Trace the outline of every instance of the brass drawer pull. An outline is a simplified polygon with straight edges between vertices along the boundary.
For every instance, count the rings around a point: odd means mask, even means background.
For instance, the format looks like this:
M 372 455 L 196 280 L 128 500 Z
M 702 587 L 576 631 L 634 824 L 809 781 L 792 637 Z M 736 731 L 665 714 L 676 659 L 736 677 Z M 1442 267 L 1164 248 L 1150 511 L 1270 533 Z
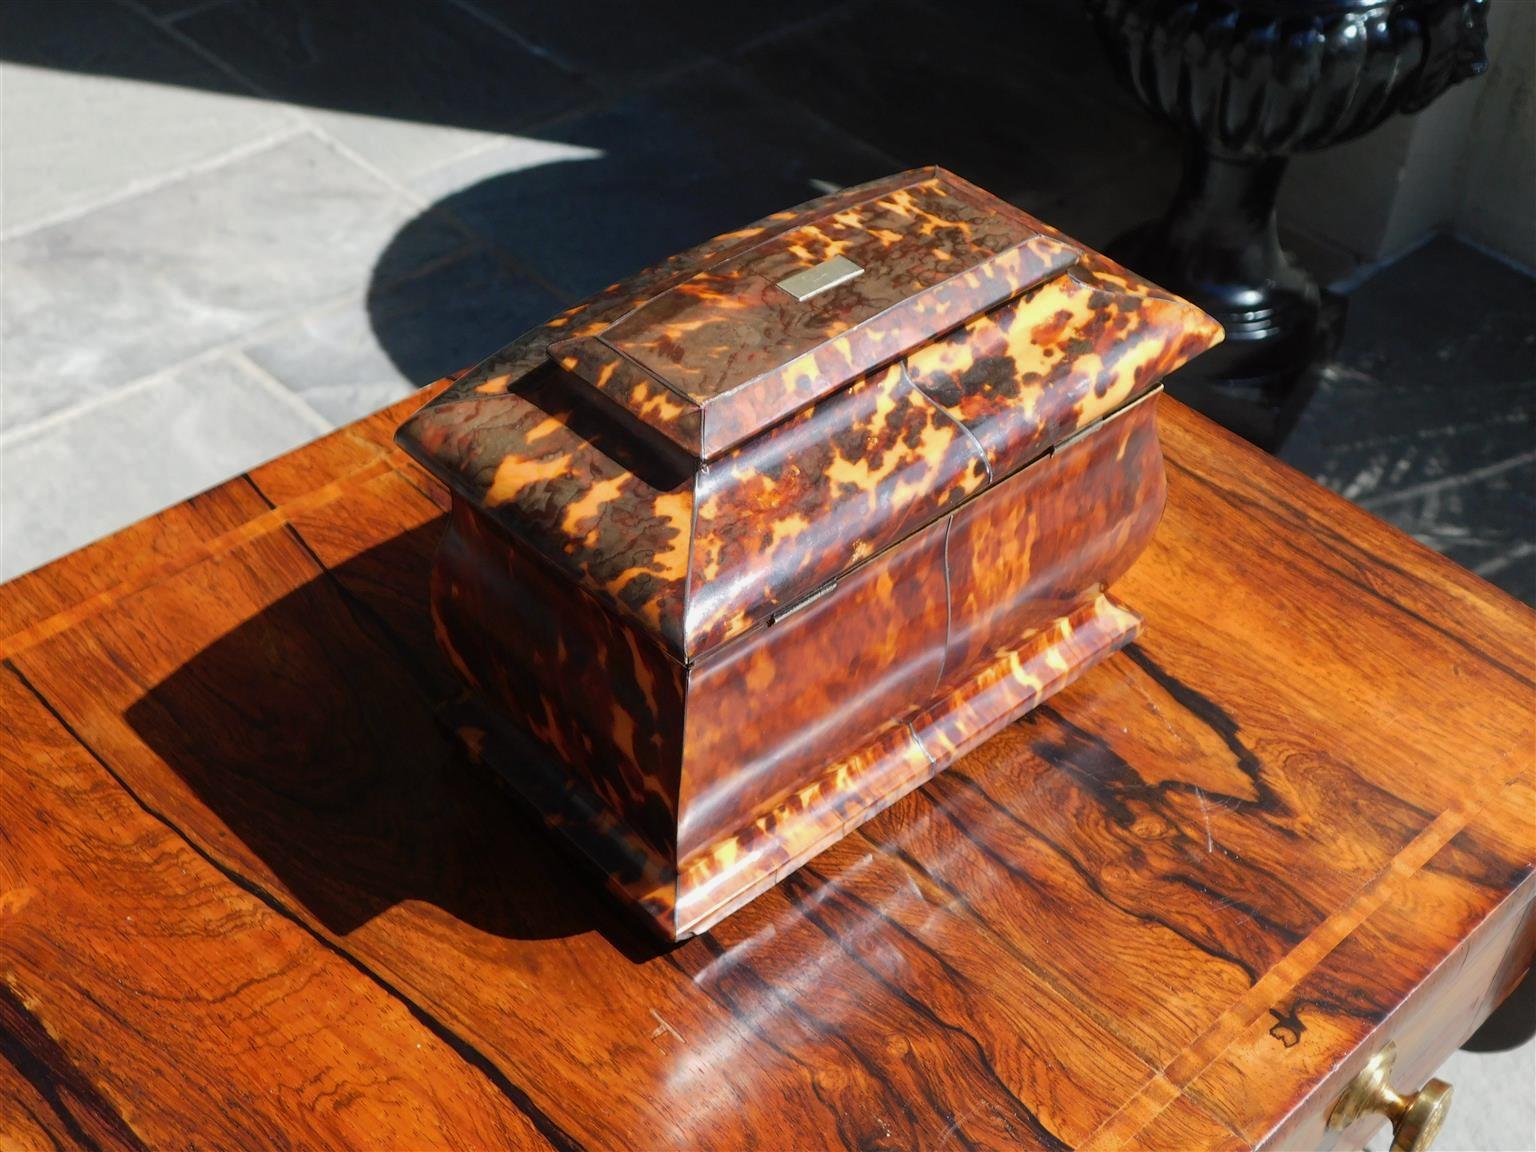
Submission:
M 1417 1093 L 1403 1097 L 1390 1087 L 1390 1077 L 1397 1055 L 1395 1043 L 1389 1043 L 1374 1056 L 1346 1087 L 1332 1107 L 1328 1120 L 1329 1130 L 1343 1130 L 1367 1113 L 1377 1113 L 1388 1118 L 1393 1128 L 1392 1152 L 1428 1152 L 1449 1111 L 1453 1092 L 1452 1085 L 1437 1079 L 1429 1079 Z

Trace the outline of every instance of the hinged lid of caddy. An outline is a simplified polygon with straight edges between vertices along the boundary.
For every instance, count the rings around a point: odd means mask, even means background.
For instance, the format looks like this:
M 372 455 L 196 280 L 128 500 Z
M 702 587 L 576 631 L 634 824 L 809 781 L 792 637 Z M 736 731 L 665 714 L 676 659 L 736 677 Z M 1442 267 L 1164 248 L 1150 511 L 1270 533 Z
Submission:
M 1152 389 L 1164 375 L 1220 338 L 1220 329 L 1202 313 L 945 170 L 930 166 L 825 196 L 704 244 L 602 292 L 520 338 L 466 375 L 400 429 L 400 443 L 460 496 L 612 611 L 645 628 L 683 663 L 771 619 L 858 564 Z
M 922 172 L 841 196 L 807 218 L 797 213 L 766 222 L 743 250 L 728 251 L 682 281 L 665 288 L 600 330 L 552 344 L 551 357 L 696 458 L 708 460 L 949 329 L 1072 265 L 1078 252 L 1064 242 L 992 207 L 993 199 L 945 172 Z

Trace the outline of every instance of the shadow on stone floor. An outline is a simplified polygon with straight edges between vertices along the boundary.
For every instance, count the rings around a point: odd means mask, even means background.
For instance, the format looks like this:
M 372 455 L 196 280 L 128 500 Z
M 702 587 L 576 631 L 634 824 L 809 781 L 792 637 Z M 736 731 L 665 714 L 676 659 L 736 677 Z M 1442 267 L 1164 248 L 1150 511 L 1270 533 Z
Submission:
M 326 134 L 435 204 L 398 234 L 376 263 L 369 288 L 371 324 L 405 378 L 420 384 L 482 356 L 560 307 L 677 250 L 828 190 L 921 164 L 942 163 L 1094 246 L 1159 210 L 1177 178 L 1175 137 L 1118 87 L 1078 0 L 848 1 L 726 6 L 701 0 L 567 5 L 501 0 L 130 0 L 149 22 L 118 4 L 88 3 L 68 22 L 49 4 L 13 5 L 4 11 L 0 57 L 35 67 L 118 76 L 294 104 L 312 111 Z M 281 378 L 304 373 L 286 362 L 306 354 L 262 347 L 255 358 Z M 429 178 L 394 150 L 421 148 L 444 165 Z M 495 134 L 489 146 L 463 159 L 465 133 Z M 404 137 L 390 123 L 418 128 Z
M 1536 278 L 1451 237 L 1438 237 L 1374 274 L 1351 292 L 1343 344 L 1280 454 L 1289 463 L 1527 603 L 1536 605 Z
M 0 56 L 36 67 L 116 75 L 292 103 L 321 111 L 332 136 L 375 160 L 356 120 L 392 121 L 496 133 L 506 138 L 419 189 L 433 205 L 398 231 L 374 265 L 367 306 L 372 332 L 403 376 L 420 384 L 482 357 L 567 302 L 695 242 L 826 190 L 918 163 L 943 162 L 1095 246 L 1160 209 L 1177 174 L 1173 139 L 1116 86 L 1076 0 L 970 0 L 950 6 L 911 0 L 747 6 L 676 0 L 659 5 L 546 5 L 527 0 L 337 0 L 322 7 L 286 0 L 131 0 L 149 21 L 114 3 L 80 4 L 65 22 L 50 3 L 6 6 Z M 1531 279 L 1451 241 L 1440 241 L 1383 270 L 1353 293 L 1345 344 L 1283 452 L 1286 459 L 1523 598 L 1536 602 L 1536 544 L 1531 543 L 1536 336 Z
M 919 0 L 782 0 L 774 4 L 722 4 L 708 0 L 664 0 L 644 5 L 607 0 L 560 6 L 532 0 L 296 0 L 126 0 L 194 52 L 180 52 L 115 3 L 81 0 L 65 20 L 53 3 L 9 4 L 0 15 L 0 59 L 31 66 L 247 94 L 317 109 L 494 133 L 513 133 L 715 58 L 762 80 L 768 94 L 813 108 L 848 131 L 897 156 L 916 150 L 943 164 L 965 152 L 1009 179 L 1038 160 L 1069 168 L 1105 136 L 1117 137 L 1113 156 L 1137 150 L 1139 133 L 1154 122 L 1106 83 L 1109 72 L 1077 0 L 962 0 L 949 4 Z M 1135 112 L 1129 123 L 1106 120 L 1105 109 Z
M 720 5 L 699 0 L 551 5 L 522 0 L 211 0 L 125 0 L 151 15 L 163 35 L 115 3 L 84 3 L 70 22 L 48 4 L 12 5 L 4 11 L 0 58 L 34 67 L 111 75 L 294 104 L 315 111 L 327 133 L 375 165 L 398 172 L 386 152 L 399 141 L 359 122 L 373 120 L 505 136 L 510 146 L 490 151 L 478 175 L 529 169 L 575 153 L 606 162 L 575 181 L 535 176 L 496 204 L 486 195 L 458 204 L 526 267 L 577 296 L 719 231 L 839 185 L 922 164 L 941 163 L 1094 245 L 1160 209 L 1177 176 L 1175 137 L 1118 87 L 1078 0 L 960 0 L 844 0 L 832 4 Z

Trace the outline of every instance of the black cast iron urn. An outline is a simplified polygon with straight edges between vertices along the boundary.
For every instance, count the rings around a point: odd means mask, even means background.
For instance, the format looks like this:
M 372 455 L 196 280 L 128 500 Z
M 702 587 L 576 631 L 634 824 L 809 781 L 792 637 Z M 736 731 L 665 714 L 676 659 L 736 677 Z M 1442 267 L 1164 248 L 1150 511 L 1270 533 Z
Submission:
M 1223 323 L 1228 341 L 1193 366 L 1196 378 L 1282 403 L 1284 395 L 1337 338 L 1338 314 L 1330 315 L 1315 280 L 1280 248 L 1275 203 L 1289 156 L 1348 140 L 1377 126 L 1392 113 L 1421 110 L 1453 84 L 1486 69 L 1486 0 L 1084 0 L 1098 31 L 1121 75 L 1145 106 L 1183 129 L 1188 149 L 1180 188 L 1165 215 L 1115 242 L 1108 251 L 1138 272 L 1184 295 Z

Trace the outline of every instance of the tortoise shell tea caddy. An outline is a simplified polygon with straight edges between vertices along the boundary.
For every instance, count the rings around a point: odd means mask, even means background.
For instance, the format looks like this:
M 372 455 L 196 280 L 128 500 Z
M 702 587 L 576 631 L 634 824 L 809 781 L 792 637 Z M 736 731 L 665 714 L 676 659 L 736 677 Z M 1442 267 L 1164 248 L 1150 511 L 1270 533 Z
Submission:
M 473 754 L 490 764 L 666 939 L 704 931 L 1136 636 L 1141 619 L 1105 592 L 1146 546 L 1163 510 L 1165 483 L 1154 413 L 1161 378 L 1222 338 L 1220 328 L 1199 310 L 950 173 L 925 167 L 814 200 L 667 260 L 574 306 L 484 361 L 403 425 L 398 442 L 452 490 L 452 511 L 432 576 L 432 608 L 439 642 L 469 688 L 449 716 Z

